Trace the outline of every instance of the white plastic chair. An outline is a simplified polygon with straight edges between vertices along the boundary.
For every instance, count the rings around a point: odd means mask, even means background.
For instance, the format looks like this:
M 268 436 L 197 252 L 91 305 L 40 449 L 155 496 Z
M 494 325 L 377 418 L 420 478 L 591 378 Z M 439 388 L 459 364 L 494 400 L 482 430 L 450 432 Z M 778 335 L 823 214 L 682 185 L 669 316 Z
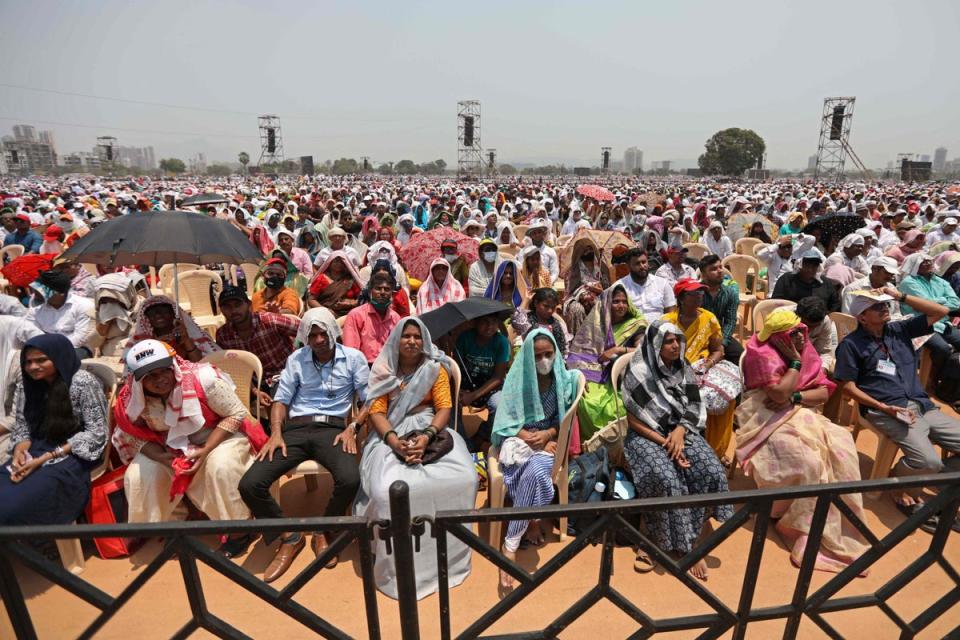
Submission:
M 211 284 L 213 288 L 213 297 L 217 296 L 223 289 L 223 282 L 221 276 L 216 272 L 203 269 L 198 269 L 178 274 L 180 297 L 189 302 L 191 315 L 199 322 L 201 318 L 218 315 L 211 300 Z
M 251 392 L 253 388 L 259 389 L 263 375 L 262 363 L 256 355 L 250 352 L 242 350 L 223 350 L 213 352 L 205 356 L 201 361 L 212 365 L 230 377 L 236 388 L 236 394 L 238 398 L 249 410 L 252 401 Z M 261 417 L 260 401 L 253 401 L 256 410 L 249 412 L 259 421 Z

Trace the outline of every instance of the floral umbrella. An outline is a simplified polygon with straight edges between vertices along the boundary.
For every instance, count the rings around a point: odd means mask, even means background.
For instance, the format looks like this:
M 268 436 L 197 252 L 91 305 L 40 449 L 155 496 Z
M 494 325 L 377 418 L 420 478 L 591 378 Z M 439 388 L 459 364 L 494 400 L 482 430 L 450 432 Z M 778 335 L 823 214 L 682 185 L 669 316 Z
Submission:
M 587 184 L 579 186 L 576 190 L 580 195 L 600 201 L 605 202 L 612 202 L 615 198 L 614 194 L 609 190 L 598 185 Z
M 776 240 L 779 230 L 775 223 L 760 214 L 748 212 L 735 214 L 728 219 L 726 226 L 726 232 L 733 243 L 742 238 L 749 237 L 750 230 L 754 224 L 758 222 L 762 224 L 765 231 L 771 240 Z
M 479 241 L 447 227 L 439 227 L 429 231 L 415 234 L 401 250 L 399 256 L 409 276 L 419 280 L 425 280 L 429 272 L 430 264 L 437 258 L 441 256 L 441 243 L 448 238 L 452 238 L 457 242 L 459 255 L 469 264 L 475 262 L 478 258 L 478 249 Z

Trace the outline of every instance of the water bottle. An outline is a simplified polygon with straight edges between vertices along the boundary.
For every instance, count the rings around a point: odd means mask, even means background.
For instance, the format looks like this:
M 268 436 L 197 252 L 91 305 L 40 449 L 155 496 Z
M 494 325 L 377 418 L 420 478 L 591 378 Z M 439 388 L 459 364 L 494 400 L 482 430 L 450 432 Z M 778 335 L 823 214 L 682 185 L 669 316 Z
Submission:
M 593 492 L 588 499 L 587 502 L 598 502 L 603 500 L 603 496 L 605 492 L 606 488 L 605 483 L 599 481 L 595 484 Z

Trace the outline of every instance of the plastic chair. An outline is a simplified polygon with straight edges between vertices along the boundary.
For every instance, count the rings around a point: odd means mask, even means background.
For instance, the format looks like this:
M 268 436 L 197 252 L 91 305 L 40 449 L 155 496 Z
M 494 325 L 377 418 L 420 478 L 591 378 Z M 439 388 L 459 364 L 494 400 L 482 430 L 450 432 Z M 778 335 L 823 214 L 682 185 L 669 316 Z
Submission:
M 740 304 L 743 308 L 742 320 L 740 326 L 740 340 L 744 340 L 746 325 L 752 325 L 752 310 L 757 301 L 755 290 L 748 289 L 747 280 L 748 273 L 752 270 L 755 282 L 758 278 L 761 268 L 759 261 L 755 257 L 737 254 L 733 254 L 723 259 L 721 263 L 737 283 L 740 289 Z
M 230 377 L 236 387 L 235 391 L 238 398 L 249 410 L 251 403 L 251 391 L 259 388 L 263 375 L 262 363 L 256 355 L 250 352 L 242 350 L 222 350 L 213 352 L 204 357 L 201 361 L 212 365 Z M 249 411 L 259 422 L 261 416 L 260 404 L 257 400 L 255 411 Z
M 252 263 L 243 263 L 238 266 L 244 275 L 248 297 L 252 298 L 254 291 L 254 285 L 260 270 L 260 266 Z M 236 272 L 237 265 L 225 265 L 229 267 L 231 276 L 230 282 L 236 285 L 239 281 Z
M 759 245 L 763 245 L 763 240 L 758 238 L 745 237 L 737 240 L 735 244 L 735 253 L 752 257 L 755 257 L 755 248 Z
M 191 314 L 198 322 L 200 318 L 218 315 L 211 300 L 211 284 L 213 288 L 213 297 L 217 296 L 223 288 L 223 282 L 221 276 L 215 272 L 203 269 L 198 269 L 178 274 L 180 296 L 189 302 Z
M 577 372 L 578 382 L 577 392 L 573 401 L 560 423 L 557 444 L 557 450 L 552 471 L 552 479 L 557 488 L 559 505 L 568 504 L 569 444 L 572 423 L 585 388 L 585 379 L 581 372 Z M 500 508 L 504 506 L 505 498 L 505 488 L 502 471 L 499 466 L 497 447 L 491 447 L 487 456 L 488 486 L 489 507 Z M 502 521 L 490 521 L 489 542 L 494 547 L 499 547 L 503 523 Z M 560 517 L 559 534 L 561 540 L 567 539 L 567 517 Z
M 856 330 L 858 323 L 856 318 L 848 314 L 840 312 L 830 312 L 829 317 L 836 325 L 838 342 L 843 340 L 848 334 Z
M 753 326 L 754 332 L 759 333 L 764 325 L 765 318 L 775 310 L 779 308 L 796 309 L 796 303 L 785 299 L 766 299 L 758 302 L 753 310 Z
M 683 244 L 683 248 L 688 249 L 688 257 L 695 260 L 700 261 L 711 252 L 707 244 L 690 242 Z
M 195 270 L 199 270 L 201 266 L 193 264 L 167 264 L 161 266 L 157 273 L 157 277 L 159 284 L 158 289 L 163 292 L 163 295 L 172 296 L 174 292 L 173 278 L 174 276 L 174 268 L 176 265 L 176 272 L 180 274 Z

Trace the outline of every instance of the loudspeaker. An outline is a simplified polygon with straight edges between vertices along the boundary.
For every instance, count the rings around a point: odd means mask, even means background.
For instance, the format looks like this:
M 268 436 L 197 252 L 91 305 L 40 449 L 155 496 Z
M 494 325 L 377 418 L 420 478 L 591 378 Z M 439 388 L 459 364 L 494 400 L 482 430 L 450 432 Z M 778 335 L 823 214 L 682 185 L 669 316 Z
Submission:
M 464 138 L 463 142 L 464 146 L 469 147 L 473 146 L 474 134 L 474 116 L 464 116 Z
M 604 151 L 602 155 L 603 163 L 602 165 L 604 170 L 610 169 L 609 168 L 610 152 L 608 151 Z
M 921 182 L 930 180 L 932 171 L 932 162 L 927 162 L 911 161 L 904 159 L 901 166 L 901 181 L 910 182 Z
M 301 174 L 304 175 L 314 175 L 314 167 L 313 156 L 300 156 Z
M 363 168 L 364 172 L 365 172 L 369 171 L 370 165 L 369 166 L 369 162 L 366 158 L 363 161 Z
M 489 168 L 493 168 L 495 164 L 495 155 L 493 152 L 489 152 L 491 153 L 488 153 L 488 164 Z
M 843 123 L 845 108 L 846 107 L 842 105 L 834 107 L 829 139 L 832 140 L 840 140 L 843 128 Z
M 276 141 L 275 130 L 272 128 L 267 128 L 267 151 L 270 153 L 274 153 L 276 150 Z

